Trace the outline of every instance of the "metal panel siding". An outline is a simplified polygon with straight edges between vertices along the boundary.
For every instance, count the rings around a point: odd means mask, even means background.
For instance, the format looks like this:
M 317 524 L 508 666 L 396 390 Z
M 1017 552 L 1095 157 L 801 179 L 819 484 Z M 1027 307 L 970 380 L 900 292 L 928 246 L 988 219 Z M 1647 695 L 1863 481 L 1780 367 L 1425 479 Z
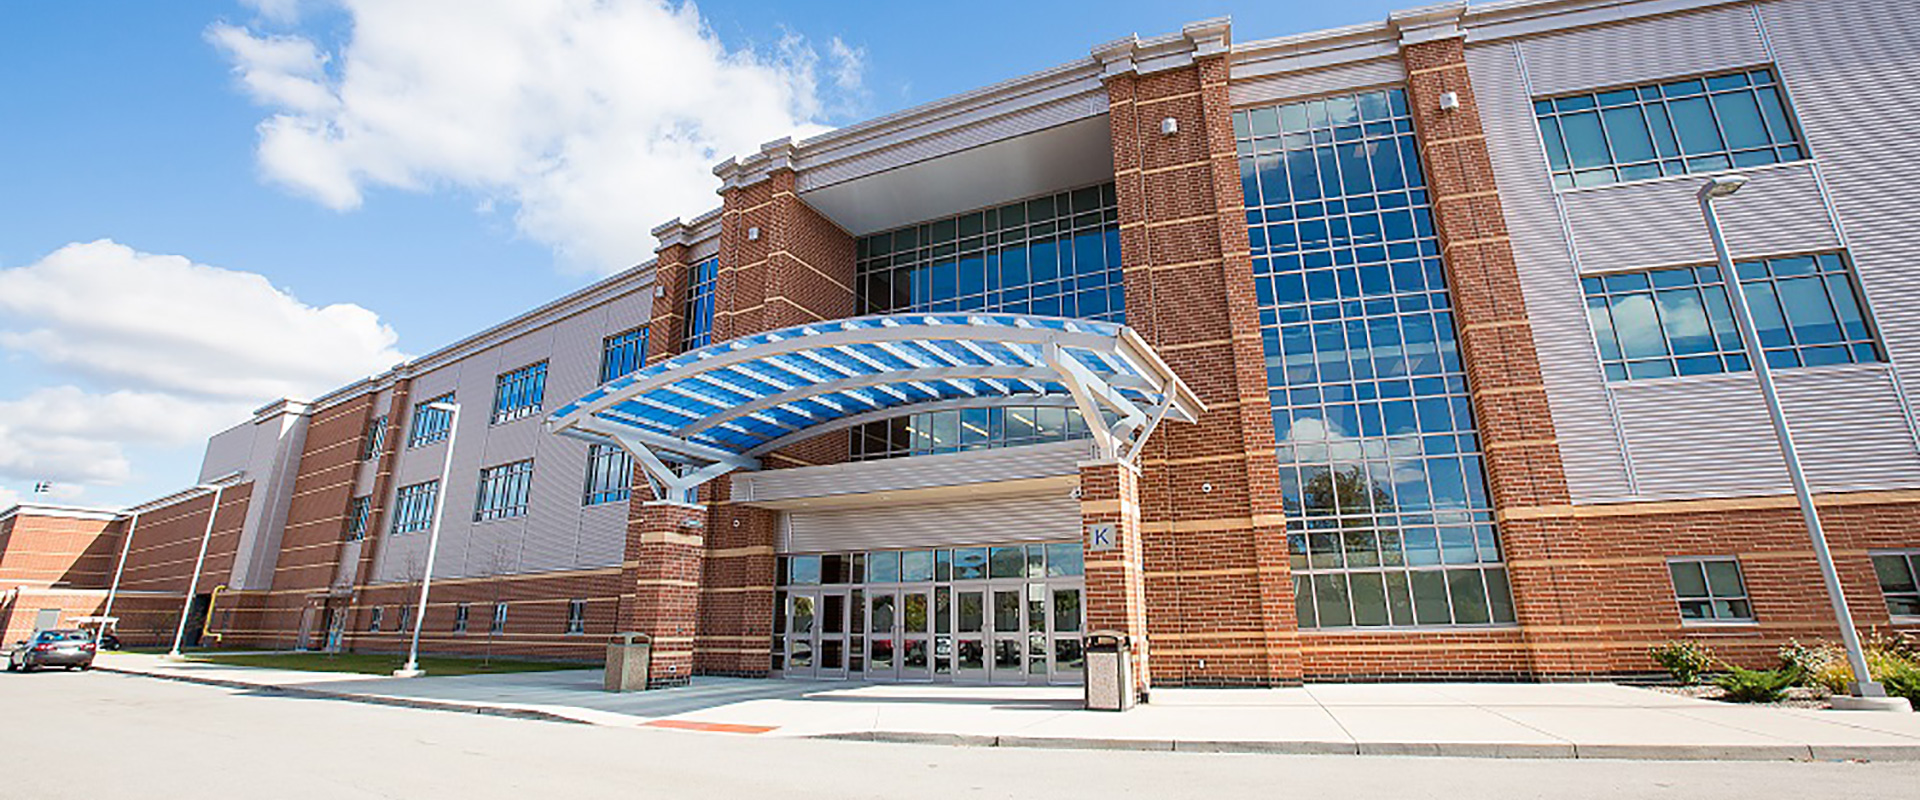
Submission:
M 762 502 L 799 498 L 817 497 L 972 484 L 1077 474 L 1077 463 L 1089 457 L 1088 442 L 1078 441 L 965 453 L 858 462 L 821 467 L 772 470 L 735 476 L 734 485 L 736 499 Z
M 250 420 L 216 434 L 208 440 L 198 481 L 205 482 L 245 468 L 249 465 L 255 441 L 254 423 Z
M 1920 26 L 1912 23 L 1913 4 L 1905 0 L 1782 0 L 1761 5 L 1759 10 L 1792 105 L 1820 169 L 1847 239 L 1860 282 L 1908 399 L 1916 397 L 1912 378 L 1920 368 L 1920 271 L 1913 268 L 1914 242 L 1920 242 L 1920 203 L 1912 187 L 1920 184 L 1920 146 L 1912 135 L 1912 110 L 1920 107 L 1920 81 L 1914 80 L 1914 52 L 1920 52 Z
M 1563 228 L 1514 45 L 1503 43 L 1469 48 L 1466 55 L 1513 249 L 1517 270 L 1533 329 L 1536 349 L 1570 493 L 1576 502 L 1628 494 L 1630 483 L 1608 393 L 1586 317 L 1575 266 Z
M 1668 16 L 1646 18 L 1624 23 L 1579 29 L 1517 41 L 1525 56 L 1535 94 L 1543 95 L 1656 80 L 1703 72 L 1763 64 L 1769 58 L 1748 6 L 1733 6 Z
M 1618 393 L 1621 420 L 1633 450 L 1642 499 L 1786 493 L 1791 491 L 1767 413 L 1750 374 L 1619 384 Z M 1853 491 L 1907 487 L 1920 482 L 1920 460 L 1884 368 L 1872 365 L 1785 371 L 1775 376 L 1809 481 L 1818 491 Z
M 1583 273 L 1682 263 L 1708 264 L 1716 259 L 1695 195 L 1704 178 L 1691 177 L 1619 185 L 1561 193 Z M 1835 248 L 1840 242 L 1828 216 L 1811 164 L 1797 163 L 1747 171 L 1753 183 L 1739 195 L 1716 204 L 1732 251 L 1742 255 L 1774 254 Z
M 1404 64 L 1398 57 L 1337 65 L 1326 68 L 1247 77 L 1235 76 L 1229 87 L 1229 100 L 1232 105 L 1239 106 L 1279 102 L 1299 98 L 1404 83 L 1406 78 Z
M 598 379 L 600 344 L 605 333 L 607 315 L 603 306 L 565 319 L 547 329 L 549 347 L 546 395 L 542 414 L 500 427 L 524 426 L 534 467 L 529 494 L 529 511 L 526 521 L 522 570 L 539 571 L 575 568 L 581 517 L 581 490 L 586 444 L 546 433 L 541 421 L 546 413 L 590 390 Z
M 782 551 L 798 553 L 983 544 L 1024 541 L 1071 540 L 1078 538 L 1081 516 L 1078 502 L 1060 492 L 949 503 L 788 513 Z

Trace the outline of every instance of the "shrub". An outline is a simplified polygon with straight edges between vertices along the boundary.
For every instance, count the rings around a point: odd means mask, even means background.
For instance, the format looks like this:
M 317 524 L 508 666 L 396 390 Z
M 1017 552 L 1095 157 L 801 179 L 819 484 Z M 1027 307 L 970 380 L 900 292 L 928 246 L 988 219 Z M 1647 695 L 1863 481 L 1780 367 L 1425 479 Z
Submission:
M 1710 651 L 1695 642 L 1687 641 L 1672 641 L 1650 648 L 1649 655 L 1681 685 L 1693 685 L 1697 683 L 1701 674 L 1710 666 L 1712 659 Z
M 1825 642 L 1810 646 L 1802 645 L 1796 641 L 1780 649 L 1783 668 L 1796 667 L 1804 670 L 1809 684 L 1819 686 L 1834 694 L 1845 694 L 1854 679 L 1854 675 L 1843 648 L 1835 644 Z M 1874 634 L 1863 645 L 1868 666 L 1875 678 L 1885 682 L 1888 676 L 1920 668 L 1920 654 L 1915 653 L 1911 644 L 1901 639 Z
M 1920 710 L 1920 666 L 1909 664 L 1882 675 L 1881 680 L 1889 695 L 1906 699 L 1916 710 Z
M 1804 677 L 1798 668 L 1767 671 L 1747 670 L 1736 666 L 1728 665 L 1730 671 L 1713 679 L 1714 683 L 1726 692 L 1727 700 L 1744 703 L 1770 703 L 1779 700 L 1786 690 Z

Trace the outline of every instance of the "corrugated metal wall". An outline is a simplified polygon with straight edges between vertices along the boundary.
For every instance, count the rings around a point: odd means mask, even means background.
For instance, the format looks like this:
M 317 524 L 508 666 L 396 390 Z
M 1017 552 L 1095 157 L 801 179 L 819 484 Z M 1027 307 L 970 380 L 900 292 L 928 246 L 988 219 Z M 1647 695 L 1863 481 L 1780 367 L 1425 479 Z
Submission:
M 1742 5 L 1472 47 L 1468 57 L 1534 330 L 1571 492 L 1581 502 L 1786 492 L 1786 478 L 1764 409 L 1750 376 L 1736 375 L 1607 384 L 1601 375 L 1577 280 L 1581 274 L 1675 263 L 1709 263 L 1715 258 L 1695 201 L 1698 177 L 1557 192 L 1550 187 L 1530 99 L 1571 90 L 1644 82 L 1772 62 L 1754 9 Z M 1735 256 L 1834 248 L 1846 241 L 1827 205 L 1822 179 L 1843 171 L 1858 178 L 1860 186 L 1832 187 L 1844 220 L 1853 226 L 1852 251 L 1898 367 L 1918 332 L 1920 276 L 1894 259 L 1895 243 L 1920 231 L 1911 204 L 1868 198 L 1874 184 L 1891 190 L 1887 169 L 1920 179 L 1911 145 L 1897 159 L 1884 156 L 1904 123 L 1896 109 L 1920 102 L 1903 77 L 1880 76 L 1868 51 L 1904 54 L 1920 43 L 1913 26 L 1860 24 L 1899 17 L 1892 4 L 1849 0 L 1788 0 L 1764 5 L 1772 41 L 1780 50 L 1779 67 L 1819 162 L 1749 170 L 1754 183 L 1720 209 Z M 1825 491 L 1920 486 L 1920 462 L 1904 398 L 1883 366 L 1793 370 L 1779 375 L 1782 395 L 1812 480 Z M 1884 110 L 1883 129 L 1859 124 L 1863 106 Z M 1850 33 L 1873 41 L 1864 47 L 1845 42 Z
M 1230 102 L 1235 106 L 1264 104 L 1364 88 L 1404 84 L 1406 76 L 1403 61 L 1397 56 L 1357 62 L 1325 68 L 1242 78 L 1243 71 L 1237 70 L 1229 89 Z
M 781 551 L 801 553 L 986 544 L 1008 542 L 1076 539 L 1080 533 L 1081 514 L 1079 503 L 1064 492 L 1054 492 L 912 506 L 889 506 L 786 513 Z

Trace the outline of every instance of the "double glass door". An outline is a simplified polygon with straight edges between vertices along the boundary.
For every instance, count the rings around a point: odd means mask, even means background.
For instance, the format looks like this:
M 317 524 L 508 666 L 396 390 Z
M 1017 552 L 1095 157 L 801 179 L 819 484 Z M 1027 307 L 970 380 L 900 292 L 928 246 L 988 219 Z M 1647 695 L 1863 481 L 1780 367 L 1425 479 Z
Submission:
M 1083 675 L 1084 590 L 1081 579 L 1038 581 L 963 581 L 937 585 L 866 586 L 852 589 L 788 590 L 776 622 L 783 648 L 783 674 L 787 677 L 820 679 L 862 679 L 887 682 L 1043 683 L 1079 683 Z

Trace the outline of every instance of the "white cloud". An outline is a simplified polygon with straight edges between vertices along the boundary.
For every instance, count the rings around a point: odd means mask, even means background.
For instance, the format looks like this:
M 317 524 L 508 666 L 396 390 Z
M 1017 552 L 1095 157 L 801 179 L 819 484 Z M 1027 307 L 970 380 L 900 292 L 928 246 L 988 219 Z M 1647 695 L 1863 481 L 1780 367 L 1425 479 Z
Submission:
M 309 397 L 357 377 L 380 371 L 406 358 L 394 347 L 397 336 L 372 312 L 354 305 L 311 306 L 270 285 L 263 276 L 193 263 L 184 257 L 143 253 L 109 240 L 68 245 L 30 265 L 0 270 L 0 346 L 114 389 L 99 393 L 76 385 L 0 386 L 0 390 L 26 389 L 25 394 L 0 400 L 0 478 L 107 486 L 127 481 L 133 473 L 126 449 L 139 446 L 185 446 L 245 419 L 250 410 L 280 396 Z
M 728 156 L 754 152 L 763 141 L 818 132 L 832 97 L 820 88 L 818 54 L 800 37 L 788 34 L 768 49 L 729 48 L 707 27 L 692 3 L 492 0 L 343 0 L 342 9 L 351 19 L 351 38 L 331 53 L 304 34 L 271 34 L 254 27 L 215 24 L 207 37 L 228 55 L 246 92 L 273 114 L 259 125 L 259 161 L 265 176 L 336 210 L 356 209 L 373 186 L 425 191 L 449 186 L 516 204 L 520 231 L 556 249 L 565 263 L 600 271 L 616 270 L 646 258 L 654 245 L 649 230 L 666 219 L 696 215 L 717 204 L 711 166 Z M 837 40 L 830 42 L 827 70 L 835 92 L 859 94 L 865 52 Z

